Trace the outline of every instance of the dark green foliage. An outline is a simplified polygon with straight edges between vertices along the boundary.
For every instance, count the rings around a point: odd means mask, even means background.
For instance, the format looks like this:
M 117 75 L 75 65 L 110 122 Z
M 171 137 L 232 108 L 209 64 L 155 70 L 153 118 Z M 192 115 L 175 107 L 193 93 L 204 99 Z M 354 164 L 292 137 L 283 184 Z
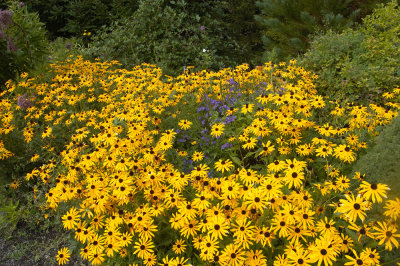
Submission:
M 364 23 L 356 30 L 349 29 L 341 33 L 337 33 L 330 31 L 326 33 L 315 37 L 311 43 L 311 48 L 300 60 L 301 64 L 319 75 L 318 86 L 319 93 L 341 99 L 347 99 L 351 101 L 362 101 L 366 103 L 370 101 L 375 101 L 379 99 L 383 92 L 400 84 L 400 79 L 398 67 L 400 63 L 400 56 L 398 44 L 400 43 L 400 12 L 395 1 L 384 6 L 383 4 L 372 13 L 364 19 Z
M 261 59 L 263 51 L 263 46 L 261 38 L 261 32 L 262 28 L 255 20 L 255 15 L 260 13 L 259 9 L 256 5 L 256 0 L 246 1 L 232 0 L 230 1 L 215 1 L 214 12 L 205 23 L 214 36 L 222 36 L 216 40 L 221 42 L 216 47 L 217 54 L 224 57 L 229 58 L 233 62 L 228 66 L 232 67 L 242 63 L 248 63 L 253 66 L 258 65 L 263 63 Z
M 56 36 L 64 36 L 64 37 L 68 36 L 68 32 L 65 29 L 67 25 L 68 21 L 68 14 L 69 0 L 49 0 L 45 1 L 39 0 L 27 0 L 26 5 L 28 6 L 28 10 L 38 12 L 40 19 L 45 25 L 48 32 L 49 37 L 53 38 Z
M 104 27 L 102 31 L 98 36 L 94 36 L 89 48 L 86 50 L 86 54 L 93 58 L 98 57 L 102 59 L 113 60 L 119 60 L 125 66 L 129 68 L 144 62 L 158 64 L 168 75 L 182 73 L 183 61 L 185 57 L 187 65 L 194 65 L 201 68 L 220 67 L 221 60 L 215 56 L 215 49 L 206 27 L 202 31 L 200 17 L 201 16 L 190 14 L 188 10 L 188 5 L 186 1 L 176 1 L 173 5 L 163 0 L 142 0 L 138 9 L 130 19 L 123 19 L 114 23 L 111 27 Z
M 123 17 L 129 17 L 138 7 L 138 1 L 134 0 L 50 0 L 46 1 L 40 0 L 28 0 L 26 3 L 30 10 L 38 12 L 40 17 L 41 21 L 45 23 L 50 37 L 52 39 L 59 37 L 81 36 L 84 30 L 85 29 L 91 32 L 95 32 L 100 29 L 101 26 L 109 24 L 116 19 Z
M 366 175 L 366 181 L 384 183 L 390 185 L 391 190 L 389 194 L 396 196 L 400 196 L 400 142 L 400 116 L 394 119 L 392 124 L 385 127 L 377 138 L 376 143 L 368 152 L 358 160 L 353 169 L 354 172 L 358 171 L 359 172 Z
M 266 51 L 265 57 L 274 60 L 285 60 L 305 52 L 308 47 L 311 34 L 330 29 L 338 32 L 354 25 L 354 23 L 360 19 L 361 15 L 365 15 L 377 3 L 383 1 L 378 1 L 372 0 L 368 1 L 336 0 L 305 0 L 301 1 L 295 0 L 262 0 L 257 3 L 261 10 L 261 15 L 255 17 L 265 28 L 263 39 Z
M 13 78 L 16 73 L 35 69 L 41 65 L 46 61 L 48 53 L 48 42 L 46 38 L 46 34 L 43 23 L 40 22 L 37 14 L 29 12 L 25 6 L 20 7 L 18 2 L 11 2 L 9 8 L 12 14 L 11 21 L 5 28 L 4 25 L 0 31 L 4 33 L 4 38 L 0 40 L 0 83 L 2 87 L 6 80 Z

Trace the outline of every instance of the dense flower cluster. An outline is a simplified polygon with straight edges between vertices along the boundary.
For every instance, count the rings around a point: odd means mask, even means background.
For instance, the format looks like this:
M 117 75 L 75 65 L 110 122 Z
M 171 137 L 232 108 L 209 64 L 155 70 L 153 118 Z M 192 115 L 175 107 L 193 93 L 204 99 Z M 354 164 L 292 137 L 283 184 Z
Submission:
M 346 177 L 343 167 L 355 161 L 360 150 L 365 149 L 379 126 L 389 124 L 392 118 L 398 116 L 400 88 L 384 96 L 388 99 L 384 106 L 373 105 L 363 106 L 326 100 L 317 94 L 313 82 L 316 76 L 296 66 L 294 60 L 288 65 L 274 65 L 270 63 L 252 70 L 246 65 L 214 72 L 187 73 L 176 78 L 162 76 L 160 70 L 145 63 L 130 70 L 116 69 L 117 62 L 91 63 L 79 58 L 52 66 L 55 72 L 50 82 L 24 76 L 19 83 L 8 83 L 0 101 L 1 135 L 12 134 L 17 120 L 24 121 L 23 134 L 27 146 L 41 144 L 41 150 L 31 158 L 32 162 L 48 157 L 47 162 L 27 175 L 26 179 L 39 184 L 46 192 L 46 206 L 50 211 L 66 205 L 70 209 L 61 217 L 64 227 L 72 231 L 81 248 L 81 257 L 97 266 L 110 257 L 124 263 L 177 265 L 214 263 L 222 265 L 267 265 L 267 260 L 276 265 L 331 265 L 335 260 L 350 265 L 379 265 L 382 251 L 376 251 L 378 246 L 390 251 L 398 248 L 400 208 L 399 199 L 385 201 L 388 186 L 380 183 L 369 183 L 361 173 Z M 370 218 L 369 214 L 375 205 L 384 207 L 384 219 Z M 35 95 L 35 104 L 19 106 L 23 95 Z M 61 265 L 69 256 L 68 249 L 62 249 L 57 258 Z M 0 154 L 7 154 L 2 144 Z

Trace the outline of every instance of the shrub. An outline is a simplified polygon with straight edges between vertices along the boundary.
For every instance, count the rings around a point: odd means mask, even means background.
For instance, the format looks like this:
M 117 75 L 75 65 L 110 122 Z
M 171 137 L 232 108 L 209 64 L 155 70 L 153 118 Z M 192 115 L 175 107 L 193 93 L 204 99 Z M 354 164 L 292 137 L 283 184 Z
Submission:
M 1 11 L 0 16 L 0 55 L 1 59 L 0 64 L 0 81 L 2 86 L 7 79 L 14 78 L 15 74 L 35 69 L 46 61 L 48 53 L 48 43 L 45 34 L 45 30 L 36 13 L 30 13 L 25 6 L 15 2 L 11 2 L 8 10 Z
M 349 29 L 341 33 L 328 32 L 328 33 L 316 36 L 311 43 L 311 47 L 305 55 L 300 59 L 300 63 L 307 68 L 317 73 L 320 78 L 318 82 L 318 90 L 322 94 L 344 100 L 369 102 L 381 99 L 381 95 L 388 89 L 398 85 L 400 81 L 398 67 L 400 63 L 400 55 L 398 51 L 400 24 L 400 13 L 397 2 L 393 1 L 385 5 L 381 5 L 370 15 L 363 19 L 363 24 L 356 30 Z

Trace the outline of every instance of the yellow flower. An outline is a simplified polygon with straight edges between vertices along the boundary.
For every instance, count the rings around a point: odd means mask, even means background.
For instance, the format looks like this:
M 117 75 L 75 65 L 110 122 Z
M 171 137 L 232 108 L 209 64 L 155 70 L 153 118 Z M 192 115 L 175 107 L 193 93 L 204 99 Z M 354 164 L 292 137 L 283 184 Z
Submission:
M 58 264 L 61 265 L 65 264 L 70 261 L 69 260 L 70 256 L 71 256 L 70 251 L 68 248 L 64 247 L 65 248 L 61 248 L 58 252 L 58 255 L 56 256 Z
M 181 120 L 178 125 L 184 130 L 186 130 L 190 128 L 192 124 L 193 123 L 187 120 Z
M 233 163 L 228 159 L 229 160 L 224 160 L 220 159 L 219 161 L 215 162 L 214 166 L 215 170 L 223 173 L 225 171 L 230 171 L 233 167 Z
M 211 129 L 211 135 L 214 137 L 219 138 L 223 133 L 225 126 L 225 124 L 221 123 L 216 123 L 218 124 L 214 124 Z

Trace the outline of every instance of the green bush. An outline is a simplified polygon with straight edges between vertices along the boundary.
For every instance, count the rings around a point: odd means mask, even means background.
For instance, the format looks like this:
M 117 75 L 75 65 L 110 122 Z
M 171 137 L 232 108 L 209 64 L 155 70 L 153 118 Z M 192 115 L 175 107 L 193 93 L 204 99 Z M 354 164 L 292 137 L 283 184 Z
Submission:
M 3 10 L 1 14 L 3 23 L 0 22 L 0 82 L 2 87 L 5 81 L 13 77 L 17 73 L 31 70 L 36 68 L 46 61 L 48 53 L 48 42 L 46 38 L 46 34 L 43 23 L 40 22 L 37 14 L 29 12 L 26 7 L 16 2 L 10 2 L 9 9 L 7 10 Z
M 133 14 L 132 18 L 119 20 L 114 23 L 109 27 L 103 27 L 102 32 L 93 38 L 88 49 L 83 52 L 91 58 L 99 58 L 109 60 L 118 60 L 125 66 L 129 68 L 135 65 L 143 62 L 156 64 L 163 69 L 165 73 L 169 75 L 182 73 L 183 59 L 186 58 L 186 64 L 195 66 L 201 68 L 216 68 L 221 67 L 222 58 L 216 56 L 216 51 L 211 38 L 208 34 L 206 27 L 202 27 L 199 16 L 189 12 L 187 2 L 183 0 L 174 2 L 174 4 L 169 4 L 163 0 L 144 0 L 140 2 L 138 10 Z
M 316 36 L 311 43 L 311 47 L 308 51 L 299 61 L 305 67 L 315 72 L 319 75 L 319 83 L 317 87 L 320 93 L 333 97 L 353 101 L 357 101 L 368 102 L 377 100 L 386 90 L 400 84 L 400 73 L 398 69 L 400 62 L 399 46 L 400 40 L 400 13 L 397 2 L 393 1 L 385 5 L 381 5 L 370 15 L 365 18 L 362 25 L 357 29 L 349 29 L 341 33 L 336 33 L 331 31 L 321 35 Z

